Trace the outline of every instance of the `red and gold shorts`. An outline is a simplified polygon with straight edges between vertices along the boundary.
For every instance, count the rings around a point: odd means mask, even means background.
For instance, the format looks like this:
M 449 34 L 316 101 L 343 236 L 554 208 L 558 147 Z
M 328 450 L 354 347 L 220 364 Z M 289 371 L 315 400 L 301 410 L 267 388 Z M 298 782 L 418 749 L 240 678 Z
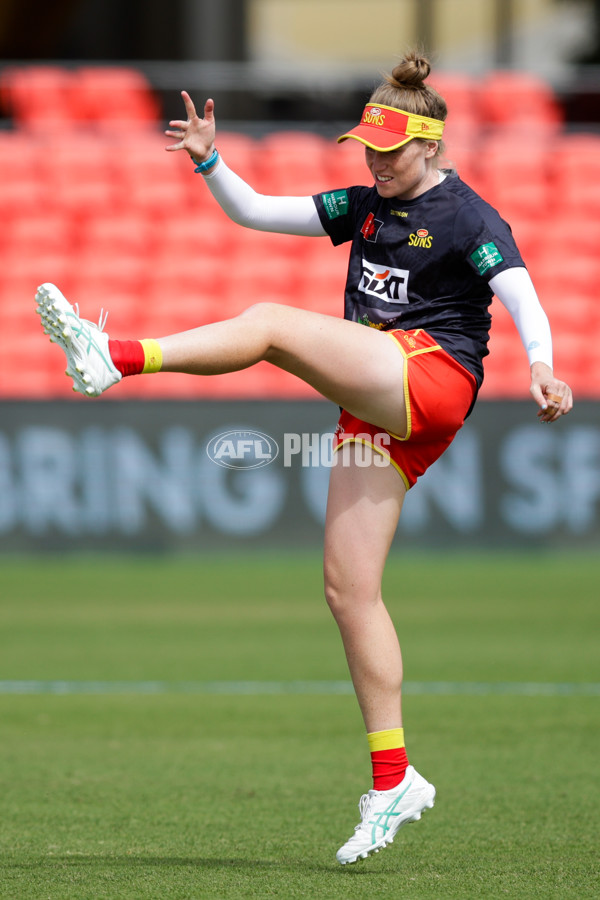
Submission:
M 413 331 L 394 330 L 387 333 L 396 343 L 405 360 L 403 386 L 407 417 L 407 432 L 403 438 L 355 417 L 343 410 L 335 433 L 333 445 L 334 451 L 349 443 L 360 443 L 370 446 L 394 465 L 409 490 L 417 480 L 442 454 L 450 444 L 461 427 L 473 403 L 476 392 L 475 377 L 441 347 L 425 330 L 418 329 Z

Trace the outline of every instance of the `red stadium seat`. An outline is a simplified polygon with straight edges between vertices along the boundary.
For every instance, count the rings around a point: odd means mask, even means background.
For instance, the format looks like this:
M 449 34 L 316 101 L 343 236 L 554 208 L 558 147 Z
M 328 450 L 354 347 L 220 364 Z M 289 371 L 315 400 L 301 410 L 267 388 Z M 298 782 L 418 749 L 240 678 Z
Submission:
M 155 258 L 160 232 L 156 222 L 150 217 L 135 209 L 127 211 L 105 211 L 101 214 L 90 216 L 83 224 L 78 232 L 78 240 L 80 247 L 101 256 L 124 251 L 141 258 L 145 257 L 150 261 Z
M 557 207 L 562 214 L 574 218 L 578 213 L 582 222 L 598 216 L 600 209 L 600 188 L 597 179 L 588 177 L 600 156 L 600 137 L 595 135 L 564 135 L 553 148 L 550 171 L 552 185 L 557 197 Z
M 34 214 L 43 209 L 48 209 L 52 202 L 53 197 L 47 186 L 37 173 L 33 171 L 24 177 L 0 178 L 0 216 L 3 221 L 10 221 L 17 211 L 21 215 Z
M 522 141 L 517 142 L 503 134 L 489 135 L 483 143 L 478 158 L 477 168 L 481 179 L 480 188 L 482 195 L 509 220 L 512 215 L 546 220 L 550 206 L 555 202 L 551 190 L 549 167 L 550 154 L 544 142 L 540 141 L 526 143 Z
M 72 100 L 74 83 L 74 76 L 72 72 L 58 66 L 49 65 L 19 66 L 8 66 L 0 76 L 0 96 L 4 107 L 18 126 L 28 130 L 47 134 L 53 130 L 60 130 L 71 125 L 73 118 Z
M 78 103 L 85 119 L 98 125 L 112 127 L 116 124 L 124 124 L 128 127 L 155 126 L 160 117 L 160 107 L 149 82 L 142 72 L 132 68 L 117 66 L 83 66 L 77 71 L 76 84 L 76 91 Z
M 466 140 L 463 135 L 456 137 L 449 137 L 448 141 L 444 136 L 445 151 L 440 160 L 440 166 L 443 168 L 455 169 L 459 177 L 476 190 L 478 189 L 478 173 L 475 167 L 478 156 L 474 149 L 474 144 L 467 136 Z
M 183 210 L 175 211 L 162 222 L 157 234 L 158 250 L 167 256 L 179 259 L 180 269 L 191 254 L 193 261 L 198 257 L 219 255 L 219 231 L 229 230 L 229 225 L 219 226 L 213 231 L 213 219 L 209 213 L 205 214 Z M 230 248 L 223 243 L 223 250 L 229 253 Z
M 109 174 L 113 164 L 114 154 L 114 142 L 85 130 L 74 132 L 63 130 L 60 132 L 51 134 L 46 141 L 39 136 L 33 145 L 38 158 L 37 164 L 47 176 L 52 178 L 57 171 L 68 169 L 76 170 L 78 174 L 98 171 L 103 175 Z
M 54 208 L 66 208 L 78 223 L 84 223 L 90 216 L 101 215 L 107 215 L 116 209 L 120 209 L 119 198 L 109 182 L 99 181 L 84 181 L 63 186 L 60 199 L 55 198 Z
M 171 182 L 184 182 L 188 189 L 194 181 L 193 164 L 186 152 L 168 152 L 165 148 L 170 141 L 157 131 L 134 133 L 116 136 L 106 145 L 110 147 L 114 176 L 125 191 L 129 186 L 156 180 Z M 202 181 L 201 176 L 195 176 L 200 187 Z
M 517 331 L 503 307 L 499 313 L 500 302 L 495 300 L 493 306 L 493 317 L 494 321 L 488 346 L 490 353 L 484 360 L 484 381 L 480 394 L 481 398 L 523 398 L 528 396 L 529 385 L 527 357 Z
M 562 134 L 553 144 L 549 162 L 553 184 L 559 189 L 570 181 L 574 177 L 585 171 L 588 165 L 593 165 L 597 161 L 600 150 L 600 135 L 584 133 Z
M 2 257 L 3 278 L 16 280 L 21 286 L 28 282 L 30 286 L 29 295 L 33 303 L 33 296 L 38 285 L 47 281 L 51 281 L 60 284 L 65 282 L 73 269 L 72 255 L 68 249 L 42 252 L 34 247 L 7 247 Z
M 44 154 L 44 146 L 33 136 L 20 131 L 0 131 L 0 178 L 2 185 L 9 181 L 25 179 L 30 180 L 33 172 L 35 176 Z
M 580 258 L 581 255 L 597 257 L 600 244 L 600 218 L 589 215 L 581 209 L 577 210 L 562 210 L 559 198 L 557 211 L 558 215 L 548 217 L 543 224 L 543 239 L 537 243 L 540 248 L 548 248 L 549 255 L 553 253 L 559 255 L 568 247 L 569 257 Z
M 262 139 L 257 161 L 257 172 L 258 178 L 256 189 L 263 193 L 281 195 L 301 196 L 310 195 L 329 188 L 329 176 L 328 157 L 335 147 L 318 135 L 313 133 L 299 131 L 297 132 L 281 132 L 270 134 Z
M 489 73 L 480 83 L 480 100 L 479 115 L 482 120 L 495 128 L 522 133 L 524 125 L 529 131 L 535 126 L 539 136 L 544 131 L 548 136 L 556 134 L 562 125 L 563 117 L 560 106 L 550 85 L 542 78 L 528 72 L 495 70 Z
M 356 185 L 365 185 L 372 186 L 373 179 L 366 165 L 364 146 L 350 139 L 340 144 L 332 143 L 328 162 L 329 176 L 329 182 L 321 190 L 336 189 Z M 320 192 L 317 187 L 313 193 Z
M 97 131 L 113 129 L 116 124 L 126 124 L 129 129 L 142 129 L 155 132 L 157 122 L 160 118 L 160 107 L 147 79 L 140 71 L 129 67 L 107 66 L 84 66 L 78 69 L 69 69 L 52 65 L 8 66 L 0 75 L 0 98 L 5 109 L 19 127 L 35 134 L 43 134 L 44 138 L 67 131 L 79 137 L 83 125 Z
M 253 137 L 241 133 L 226 131 L 219 131 L 218 140 L 218 148 L 223 160 L 231 168 L 256 189 L 258 177 L 257 172 L 257 161 L 261 148 L 261 142 Z M 191 160 L 186 159 L 186 165 L 190 166 L 193 173 L 193 166 Z M 202 178 L 198 174 L 195 178 Z
M 431 86 L 437 90 L 445 100 L 450 114 L 445 127 L 443 139 L 447 146 L 456 141 L 470 141 L 480 129 L 479 104 L 479 86 L 477 81 L 472 77 L 458 73 L 443 72 L 437 74 L 431 81 Z
M 220 296 L 231 269 L 231 262 L 206 247 L 191 250 L 189 245 L 179 246 L 166 244 L 159 247 L 147 270 L 147 286 L 156 294 L 159 290 L 163 295 L 169 292 L 176 296 L 185 293 L 199 298 Z
M 540 244 L 543 244 L 543 237 L 546 223 L 536 215 L 531 216 L 529 210 L 521 208 L 507 210 L 507 218 L 519 249 L 523 258 L 533 277 L 533 272 L 530 267 L 533 260 L 537 255 Z
M 34 254 L 40 254 L 61 252 L 66 253 L 73 249 L 76 237 L 76 231 L 72 218 L 63 210 L 54 210 L 50 212 L 42 207 L 35 209 L 24 215 L 19 213 L 13 219 L 4 236 L 7 252 L 28 252 Z
M 147 276 L 147 267 L 145 259 L 141 256 L 124 251 L 114 251 L 110 253 L 99 253 L 92 247 L 86 247 L 77 255 L 77 263 L 76 276 L 79 284 L 101 284 L 103 289 L 108 292 L 108 297 L 112 291 L 123 292 L 127 294 L 134 293 L 140 294 L 145 284 Z

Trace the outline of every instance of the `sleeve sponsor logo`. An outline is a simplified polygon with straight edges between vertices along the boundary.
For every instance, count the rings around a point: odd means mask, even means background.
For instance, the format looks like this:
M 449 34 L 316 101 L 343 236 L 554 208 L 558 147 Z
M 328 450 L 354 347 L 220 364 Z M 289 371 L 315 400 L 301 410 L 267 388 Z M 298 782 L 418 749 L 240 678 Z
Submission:
M 325 193 L 321 195 L 322 200 L 329 219 L 332 220 L 336 218 L 347 214 L 349 210 L 349 204 L 347 190 L 339 190 L 333 192 Z
M 407 289 L 409 274 L 408 270 L 394 268 L 368 262 L 363 257 L 361 277 L 358 288 L 360 292 L 388 303 L 399 304 L 405 304 L 409 303 Z
M 471 255 L 471 259 L 474 263 L 478 270 L 480 275 L 484 275 L 491 269 L 503 261 L 503 258 L 495 244 L 492 241 L 482 245 Z
M 361 233 L 366 241 L 376 242 L 378 237 L 379 231 L 383 224 L 383 221 L 376 219 L 373 213 L 369 213 L 361 229 Z

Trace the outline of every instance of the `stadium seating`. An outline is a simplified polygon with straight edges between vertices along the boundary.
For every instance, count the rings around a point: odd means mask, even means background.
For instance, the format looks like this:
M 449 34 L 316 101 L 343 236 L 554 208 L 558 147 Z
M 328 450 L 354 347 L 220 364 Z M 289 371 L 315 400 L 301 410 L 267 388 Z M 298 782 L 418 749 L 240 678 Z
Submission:
M 563 115 L 559 104 L 550 86 L 540 77 L 532 73 L 496 70 L 489 73 L 479 84 L 478 114 L 484 121 L 506 133 L 522 134 L 524 125 L 529 131 L 535 128 L 537 136 L 545 134 L 549 138 L 559 130 L 563 123 Z
M 160 114 L 159 106 L 149 83 L 142 73 L 129 67 L 90 66 L 68 69 L 53 65 L 26 66 L 8 66 L 0 76 L 0 102 L 17 126 L 45 134 L 50 130 L 75 129 L 86 123 L 101 128 L 110 128 L 127 123 L 128 128 L 143 126 L 153 128 Z
M 74 80 L 72 71 L 53 65 L 28 67 L 10 66 L 3 70 L 0 77 L 0 101 L 4 110 L 13 120 L 17 127 L 46 134 L 72 126 L 74 115 L 73 100 L 77 93 L 73 91 Z
M 166 153 L 155 97 L 143 75 L 123 68 L 35 66 L 11 66 L 0 72 L 0 101 L 13 126 L 0 133 L 0 212 L 4 225 L 0 237 L 0 341 L 3 361 L 0 397 L 73 397 L 59 351 L 45 339 L 33 314 L 33 295 L 39 282 L 55 281 L 92 321 L 103 308 L 110 310 L 109 331 L 126 337 L 162 335 L 235 315 L 255 301 L 282 302 L 341 316 L 347 248 L 333 248 L 329 240 L 265 234 L 236 226 L 219 210 L 185 154 Z M 511 225 L 554 329 L 556 368 L 584 396 L 599 396 L 599 365 L 592 353 L 600 336 L 600 313 L 596 298 L 600 274 L 600 186 L 591 178 L 600 152 L 600 136 L 563 131 L 560 109 L 549 87 L 538 79 L 516 73 L 497 72 L 480 81 L 464 76 L 439 76 L 436 81 L 452 112 L 446 153 L 467 181 L 495 205 Z M 263 193 L 304 194 L 369 182 L 362 149 L 350 141 L 339 145 L 316 134 L 285 131 L 259 137 L 220 131 L 219 150 L 232 167 Z M 310 397 L 315 393 L 296 378 L 265 364 L 249 372 L 207 379 L 170 375 L 155 379 L 129 379 L 113 397 Z M 499 302 L 494 300 L 492 334 L 482 397 L 527 397 L 527 364 L 514 324 Z M 513 126 L 526 115 L 541 123 L 534 139 L 514 139 Z M 10 378 L 24 355 L 32 359 L 27 371 Z M 125 121 L 132 126 L 126 130 L 114 126 Z

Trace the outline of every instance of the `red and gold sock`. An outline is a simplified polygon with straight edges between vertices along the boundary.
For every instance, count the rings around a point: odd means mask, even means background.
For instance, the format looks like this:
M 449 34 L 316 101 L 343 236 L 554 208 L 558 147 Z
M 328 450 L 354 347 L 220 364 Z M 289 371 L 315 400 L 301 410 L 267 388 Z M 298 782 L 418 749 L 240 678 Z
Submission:
M 157 341 L 150 339 L 145 339 L 140 341 L 132 340 L 123 341 L 119 340 L 109 340 L 109 352 L 114 365 L 123 376 L 152 373 L 160 371 L 162 364 L 162 351 Z
M 404 732 L 403 727 L 370 733 L 367 736 L 371 755 L 373 774 L 373 786 L 376 791 L 388 790 L 397 786 L 404 777 L 408 762 L 404 741 Z

